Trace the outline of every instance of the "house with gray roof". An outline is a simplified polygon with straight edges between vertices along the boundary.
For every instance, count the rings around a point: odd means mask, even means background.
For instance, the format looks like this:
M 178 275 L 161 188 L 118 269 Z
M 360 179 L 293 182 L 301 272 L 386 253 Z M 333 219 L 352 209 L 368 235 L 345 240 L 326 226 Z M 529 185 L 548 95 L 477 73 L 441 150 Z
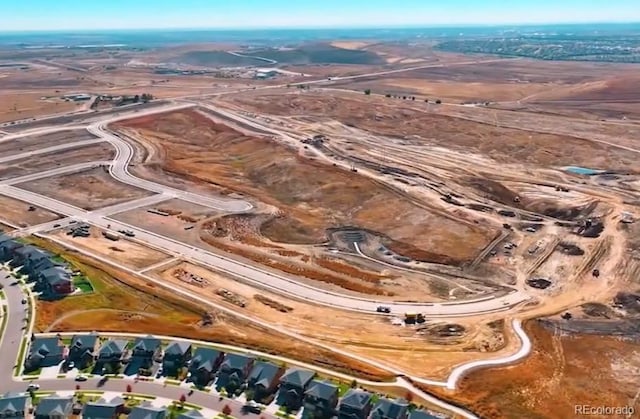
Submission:
M 128 419 L 165 419 L 167 416 L 167 412 L 166 408 L 160 408 L 152 406 L 150 403 L 146 402 L 133 408 L 128 416 Z
M 336 415 L 336 409 L 339 398 L 339 386 L 329 381 L 313 380 L 308 386 L 304 396 L 304 403 L 303 418 L 330 419 Z
M 84 406 L 82 412 L 82 419 L 117 419 L 124 411 L 125 402 L 121 397 L 117 397 L 112 400 L 108 401 L 102 398 L 94 402 L 87 402 Z
M 71 416 L 73 409 L 73 396 L 62 397 L 55 394 L 42 398 L 36 407 L 34 415 L 35 419 L 66 419 Z
M 74 291 L 73 281 L 69 272 L 66 268 L 59 266 L 55 266 L 39 272 L 37 276 L 36 284 L 34 288 L 36 291 L 41 292 L 44 296 L 53 298 L 70 294 Z
M 433 415 L 426 411 L 422 410 L 415 409 L 409 413 L 409 419 L 441 419 L 438 417 Z
M 177 419 L 197 419 L 204 418 L 204 417 L 200 411 L 194 409 L 194 410 L 189 411 L 178 415 Z
M 55 260 L 51 258 L 45 258 L 40 260 L 33 264 L 32 268 L 30 270 L 28 279 L 33 282 L 37 281 L 39 273 L 47 269 L 56 267 L 60 267 L 66 269 L 70 273 L 71 273 L 66 264 L 62 262 Z
M 189 370 L 191 377 L 191 381 L 198 386 L 206 387 L 213 380 L 217 371 L 223 359 L 224 355 L 223 353 L 215 349 L 206 347 L 199 347 L 194 351 Z
M 407 401 L 402 399 L 392 400 L 385 398 L 381 398 L 373 408 L 370 415 L 370 419 L 407 419 L 409 405 Z
M 23 244 L 13 239 L 8 236 L 3 235 L 0 244 L 0 261 L 4 263 L 13 259 L 15 251 L 20 248 L 24 246 Z
M 141 369 L 148 369 L 152 367 L 154 358 L 159 357 L 161 352 L 161 340 L 153 336 L 149 335 L 135 340 L 130 360 L 125 370 L 125 375 L 133 375 L 138 374 Z
M 48 367 L 58 365 L 63 361 L 64 347 L 60 340 L 56 337 L 37 337 L 31 342 L 29 355 L 25 362 L 25 371 L 32 371 L 44 367 Z
M 73 336 L 69 349 L 69 353 L 67 359 L 68 362 L 73 362 L 78 369 L 84 369 L 90 366 L 94 362 L 99 344 L 99 335 L 92 333 L 85 335 L 77 335 Z
M 287 370 L 280 380 L 280 388 L 277 400 L 277 404 L 287 407 L 291 411 L 295 411 L 302 407 L 304 396 L 308 386 L 315 376 L 315 372 L 310 370 L 302 369 L 293 367 Z
M 28 412 L 31 405 L 30 397 L 26 394 L 10 393 L 4 393 L 0 398 L 0 418 L 25 418 L 25 416 Z
M 363 390 L 351 389 L 344 396 L 340 402 L 338 409 L 338 419 L 367 419 L 371 411 L 372 405 L 372 394 Z
M 22 274 L 29 274 L 33 266 L 34 266 L 43 259 L 52 258 L 52 254 L 44 250 L 32 245 L 25 245 L 16 249 L 13 254 L 13 258 L 10 265 L 15 268 L 23 265 Z
M 245 355 L 228 353 L 225 356 L 219 368 L 218 379 L 216 382 L 216 388 L 220 391 L 223 387 L 228 393 L 232 393 L 242 388 L 253 365 L 254 359 Z
M 185 367 L 192 356 L 192 347 L 191 343 L 184 341 L 174 341 L 169 344 L 165 350 L 163 361 L 163 371 L 165 376 L 177 376 L 181 369 Z
M 269 362 L 258 361 L 254 363 L 247 380 L 248 388 L 253 394 L 253 400 L 260 401 L 274 394 L 279 384 L 279 380 L 284 371 L 282 367 Z
M 126 353 L 126 348 L 129 342 L 126 340 L 118 340 L 110 339 L 103 343 L 98 352 L 94 373 L 103 373 L 114 374 L 119 373 L 121 367 L 121 363 Z

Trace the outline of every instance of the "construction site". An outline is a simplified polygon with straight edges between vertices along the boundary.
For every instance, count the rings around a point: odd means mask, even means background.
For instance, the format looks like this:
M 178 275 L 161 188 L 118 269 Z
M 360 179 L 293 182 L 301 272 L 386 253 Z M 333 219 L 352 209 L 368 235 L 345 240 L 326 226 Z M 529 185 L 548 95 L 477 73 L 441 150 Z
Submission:
M 0 229 L 17 238 L 34 240 L 73 261 L 87 277 L 96 276 L 95 293 L 53 302 L 39 302 L 39 331 L 90 331 L 97 321 L 109 330 L 165 333 L 249 346 L 354 373 L 363 378 L 420 377 L 419 387 L 448 401 L 462 402 L 490 418 L 541 416 L 545 398 L 556 397 L 555 406 L 578 394 L 579 369 L 570 358 L 584 359 L 584 371 L 598 364 L 587 352 L 591 344 L 609 364 L 596 366 L 612 402 L 632 394 L 629 385 L 615 389 L 614 371 L 623 371 L 627 379 L 638 360 L 615 361 L 637 348 L 640 293 L 640 175 L 637 121 L 618 117 L 618 112 L 634 116 L 633 105 L 612 99 L 602 86 L 620 87 L 619 80 L 637 81 L 630 69 L 515 59 L 469 58 L 446 54 L 420 55 L 415 47 L 353 42 L 348 47 L 379 55 L 365 65 L 323 66 L 306 63 L 278 68 L 284 72 L 245 82 L 235 73 L 229 80 L 204 70 L 183 70 L 171 64 L 161 70 L 141 62 L 113 70 L 122 77 L 110 87 L 111 73 L 97 69 L 91 80 L 115 96 L 143 81 L 156 98 L 131 110 L 97 109 L 94 114 L 64 116 L 59 126 L 47 130 L 45 121 L 36 121 L 20 136 L 17 124 L 0 133 Z M 468 363 L 497 359 L 520 365 L 497 370 L 471 372 L 459 381 L 464 397 L 447 385 L 453 370 Z M 169 63 L 180 58 L 192 61 L 232 59 L 223 54 L 175 50 L 156 52 Z M 531 353 L 509 362 L 527 343 L 523 335 L 533 340 Z M 526 408 L 511 410 L 499 403 L 495 394 Z M 168 71 L 166 82 L 148 79 L 150 71 Z M 609 98 L 616 103 L 608 115 L 597 102 Z M 374 72 L 395 64 L 422 68 Z M 194 94 L 208 76 L 206 93 Z M 282 349 L 282 340 L 295 341 L 295 347 Z M 524 393 L 535 395 L 527 406 L 522 400 Z M 541 370 L 536 386 L 528 382 Z

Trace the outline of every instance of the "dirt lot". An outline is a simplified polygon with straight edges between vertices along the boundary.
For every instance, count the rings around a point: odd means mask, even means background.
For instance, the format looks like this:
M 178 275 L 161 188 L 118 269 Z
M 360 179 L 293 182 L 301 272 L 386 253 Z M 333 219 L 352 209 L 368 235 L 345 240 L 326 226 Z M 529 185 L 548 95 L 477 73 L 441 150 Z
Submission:
M 445 377 L 454 365 L 472 359 L 494 356 L 496 351 L 512 351 L 512 342 L 506 342 L 501 328 L 491 328 L 486 321 L 463 321 L 462 333 L 449 335 L 436 331 L 438 325 L 442 326 L 446 321 L 431 321 L 422 325 L 406 326 L 391 325 L 390 319 L 343 311 L 301 302 L 243 284 L 212 271 L 187 263 L 183 263 L 152 273 L 154 277 L 164 280 L 173 286 L 191 290 L 216 302 L 274 324 L 278 324 L 291 330 L 360 355 L 392 365 L 413 374 L 432 377 Z
M 96 255 L 108 258 L 127 267 L 135 269 L 142 269 L 146 267 L 169 259 L 169 256 L 161 252 L 131 241 L 127 240 L 123 237 L 119 240 L 115 241 L 105 238 L 102 234 L 103 230 L 94 227 L 90 227 L 91 237 L 74 237 L 66 234 L 68 230 L 57 230 L 51 233 L 51 236 L 77 247 L 84 249 Z
M 38 135 L 34 135 L 12 139 L 11 141 L 0 141 L 0 156 L 10 156 L 18 153 L 22 153 L 37 150 L 46 147 L 56 146 L 62 144 L 75 142 L 94 139 L 96 137 L 85 130 L 70 130 Z
M 111 178 L 106 168 L 96 168 L 77 173 L 36 180 L 24 185 L 17 185 L 25 189 L 57 199 L 88 210 L 93 210 L 152 195 L 152 193 L 132 186 L 123 184 Z
M 214 123 L 200 114 L 190 111 L 185 111 L 128 121 L 123 127 L 136 130 L 159 149 L 158 157 L 164 170 L 217 185 L 252 196 L 279 209 L 280 215 L 261 225 L 260 233 L 273 242 L 314 244 L 326 241 L 326 228 L 355 225 L 377 232 L 387 238 L 389 247 L 416 259 L 460 263 L 471 259 L 491 238 L 483 228 L 460 224 L 424 210 L 388 188 L 360 175 L 305 159 L 282 145 L 264 138 L 248 137 L 224 125 Z M 447 231 L 447 237 L 432 235 L 435 230 Z M 394 202 L 394 213 L 388 211 L 388 202 Z M 412 220 L 412 228 L 407 228 L 407 219 Z M 459 247 L 461 240 L 469 246 Z
M 8 179 L 45 171 L 72 164 L 77 164 L 95 161 L 104 161 L 112 159 L 115 153 L 112 147 L 106 143 L 100 143 L 82 147 L 57 151 L 51 153 L 36 155 L 26 158 L 12 161 L 0 164 L 0 179 Z
M 387 380 L 392 379 L 388 373 L 339 355 L 304 344 L 221 313 L 182 299 L 174 294 L 145 281 L 73 252 L 64 251 L 59 247 L 43 240 L 35 240 L 39 245 L 55 253 L 61 254 L 90 279 L 96 292 L 82 296 L 70 297 L 54 302 L 39 301 L 37 308 L 36 331 L 48 330 L 55 321 L 56 327 L 51 331 L 63 331 L 96 330 L 96 324 L 100 324 L 100 331 L 114 331 L 151 333 L 206 340 L 211 342 L 232 344 L 279 355 L 292 357 L 296 359 L 374 380 Z M 213 324 L 203 325 L 204 312 L 208 312 Z M 281 344 L 287 340 L 286 347 Z M 96 318 L 91 314 L 95 310 Z
M 463 378 L 459 390 L 448 396 L 465 405 L 480 416 L 494 419 L 529 418 L 553 418 L 562 419 L 575 417 L 574 405 L 585 404 L 593 406 L 627 406 L 635 400 L 636 413 L 640 407 L 637 398 L 638 383 L 637 378 L 640 373 L 640 346 L 637 342 L 627 341 L 614 337 L 579 335 L 558 335 L 532 322 L 525 327 L 534 341 L 534 350 L 531 356 L 513 367 L 482 370 Z
M 11 92 L 8 94 L 2 94 L 2 99 L 0 107 L 0 123 L 10 121 L 26 119 L 60 113 L 68 112 L 81 109 L 81 105 L 70 102 L 66 102 L 59 100 L 43 100 L 42 97 L 45 92 L 41 93 L 17 93 Z M 0 74 L 0 80 L 3 80 L 1 76 Z
M 601 142 L 590 141 L 586 138 L 592 137 L 598 140 L 616 142 L 616 138 L 624 137 L 625 127 L 599 126 L 542 115 L 528 114 L 525 118 L 514 112 L 504 112 L 497 115 L 495 110 L 460 106 L 432 106 L 428 108 L 426 104 L 398 99 L 360 95 L 310 91 L 303 94 L 296 92 L 278 95 L 251 95 L 237 96 L 232 100 L 248 110 L 289 117 L 293 116 L 327 122 L 327 118 L 334 119 L 348 126 L 364 130 L 373 134 L 405 139 L 416 145 L 429 146 L 439 146 L 456 151 L 478 154 L 489 157 L 498 163 L 523 164 L 532 164 L 544 166 L 557 166 L 580 165 L 611 170 L 635 170 L 637 166 L 633 156 L 626 150 L 616 148 Z M 569 135 L 584 135 L 584 139 Z M 545 133 L 534 132 L 543 128 Z M 567 134 L 546 133 L 553 132 L 562 132 Z M 507 124 L 513 128 L 503 127 Z
M 35 211 L 28 211 L 31 204 L 8 197 L 0 195 L 0 208 L 2 208 L 0 219 L 14 225 L 23 226 L 28 226 L 42 224 L 62 218 L 60 216 L 47 210 L 35 207 Z
M 197 229 L 188 229 L 210 217 L 220 215 L 215 210 L 177 199 L 173 199 L 148 207 L 143 207 L 139 208 L 112 216 L 113 218 L 128 224 L 139 226 L 144 228 L 172 238 L 186 242 L 193 243 L 193 240 L 198 238 L 198 234 Z M 163 211 L 168 214 L 165 216 L 149 212 L 148 210 L 154 210 Z

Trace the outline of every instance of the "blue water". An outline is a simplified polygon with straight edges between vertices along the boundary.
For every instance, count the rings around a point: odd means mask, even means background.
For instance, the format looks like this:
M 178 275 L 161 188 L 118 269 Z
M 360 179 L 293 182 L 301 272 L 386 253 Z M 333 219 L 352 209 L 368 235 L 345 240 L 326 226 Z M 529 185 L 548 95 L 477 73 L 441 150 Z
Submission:
M 570 166 L 564 168 L 566 172 L 582 175 L 590 176 L 600 174 L 604 172 L 603 170 L 599 170 L 582 167 L 576 166 Z

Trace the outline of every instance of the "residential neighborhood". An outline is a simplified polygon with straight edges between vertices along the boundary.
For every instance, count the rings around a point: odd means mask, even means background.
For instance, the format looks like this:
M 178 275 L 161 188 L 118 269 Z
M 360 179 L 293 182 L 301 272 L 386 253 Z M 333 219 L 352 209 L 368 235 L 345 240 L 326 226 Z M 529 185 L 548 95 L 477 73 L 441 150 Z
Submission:
M 28 282 L 34 283 L 34 291 L 38 293 L 41 299 L 57 299 L 62 298 L 75 292 L 74 279 L 74 273 L 69 265 L 52 254 L 35 246 L 23 243 L 4 234 L 0 233 L 0 263 L 9 263 L 9 267 L 18 271 L 20 276 L 25 276 Z
M 75 377 L 107 377 L 153 380 L 218 393 L 221 397 L 244 400 L 247 411 L 258 412 L 268 408 L 285 418 L 314 419 L 430 419 L 437 418 L 402 399 L 392 399 L 358 388 L 355 382 L 349 385 L 321 377 L 313 370 L 296 367 L 287 367 L 283 364 L 240 353 L 223 352 L 216 348 L 183 340 L 165 340 L 149 335 L 130 339 L 101 336 L 96 333 L 86 333 L 69 336 L 33 335 L 24 366 L 24 373 L 37 379 L 48 370 L 51 377 L 75 373 Z M 54 415 L 61 411 L 63 415 L 70 409 L 81 410 L 84 418 L 116 418 L 125 413 L 129 418 L 152 419 L 170 417 L 201 417 L 197 411 L 181 412 L 180 416 L 170 416 L 166 409 L 143 403 L 127 410 L 125 401 L 120 398 L 93 400 L 79 407 L 67 398 L 50 396 L 41 400 L 35 411 L 36 417 L 67 417 Z M 14 413 L 30 409 L 23 396 L 9 394 L 0 399 L 0 417 L 4 417 L 2 407 Z

